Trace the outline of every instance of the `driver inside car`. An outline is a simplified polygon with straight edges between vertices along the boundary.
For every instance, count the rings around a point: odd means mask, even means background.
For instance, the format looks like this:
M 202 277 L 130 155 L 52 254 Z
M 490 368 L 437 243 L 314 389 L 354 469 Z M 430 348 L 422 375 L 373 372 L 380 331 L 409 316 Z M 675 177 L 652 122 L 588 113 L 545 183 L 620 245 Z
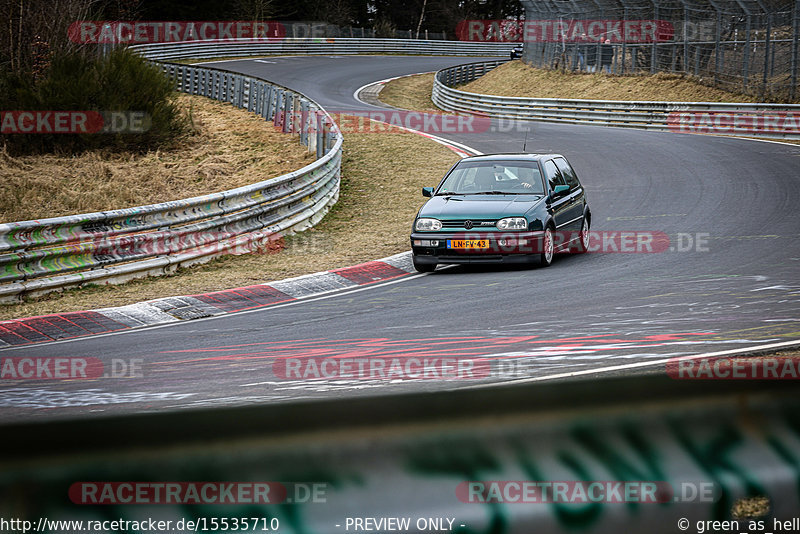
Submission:
M 505 168 L 496 166 L 493 168 L 493 172 L 496 182 L 504 182 L 508 183 L 513 187 L 517 188 L 521 187 L 527 189 L 532 188 L 532 184 L 526 181 L 521 181 L 518 177 L 514 176 L 514 177 L 508 175 Z

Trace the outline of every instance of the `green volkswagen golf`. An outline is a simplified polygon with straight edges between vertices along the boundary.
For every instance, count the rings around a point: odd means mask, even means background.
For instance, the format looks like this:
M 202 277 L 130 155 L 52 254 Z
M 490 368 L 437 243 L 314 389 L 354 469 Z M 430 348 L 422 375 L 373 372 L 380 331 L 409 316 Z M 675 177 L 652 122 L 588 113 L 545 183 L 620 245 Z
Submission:
M 543 266 L 551 265 L 555 252 L 584 252 L 588 247 L 591 216 L 584 190 L 574 170 L 565 157 L 557 154 L 496 154 L 465 158 L 453 166 L 436 188 L 422 188 L 423 195 L 430 198 L 419 211 L 414 221 L 411 239 L 414 267 L 421 272 L 431 272 L 440 264 L 539 262 Z

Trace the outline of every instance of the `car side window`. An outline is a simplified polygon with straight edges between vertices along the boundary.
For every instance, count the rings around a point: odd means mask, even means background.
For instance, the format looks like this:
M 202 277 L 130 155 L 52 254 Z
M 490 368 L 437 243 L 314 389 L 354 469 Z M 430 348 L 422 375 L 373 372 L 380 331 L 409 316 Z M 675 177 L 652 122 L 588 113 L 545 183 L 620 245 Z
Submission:
M 554 161 L 564 177 L 566 181 L 567 185 L 569 185 L 571 192 L 581 187 L 581 185 L 578 179 L 576 174 L 568 162 L 563 158 L 556 158 Z
M 557 185 L 566 185 L 566 182 L 553 160 L 548 160 L 544 162 L 543 167 L 545 175 L 549 183 L 549 187 L 552 192 Z

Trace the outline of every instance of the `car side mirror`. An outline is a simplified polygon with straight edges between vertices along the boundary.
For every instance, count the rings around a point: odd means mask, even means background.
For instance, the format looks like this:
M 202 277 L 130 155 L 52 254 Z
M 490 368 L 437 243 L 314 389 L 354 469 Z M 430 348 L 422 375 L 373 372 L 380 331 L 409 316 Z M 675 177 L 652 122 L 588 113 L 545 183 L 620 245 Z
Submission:
M 433 197 L 434 192 L 434 188 L 432 187 L 423 187 L 422 190 L 422 195 L 425 197 Z
M 559 196 L 564 193 L 569 191 L 569 186 L 567 185 L 559 185 L 554 188 L 553 193 L 554 196 Z
M 569 185 L 557 185 L 552 191 L 547 198 L 548 202 L 563 195 L 564 193 L 569 191 Z

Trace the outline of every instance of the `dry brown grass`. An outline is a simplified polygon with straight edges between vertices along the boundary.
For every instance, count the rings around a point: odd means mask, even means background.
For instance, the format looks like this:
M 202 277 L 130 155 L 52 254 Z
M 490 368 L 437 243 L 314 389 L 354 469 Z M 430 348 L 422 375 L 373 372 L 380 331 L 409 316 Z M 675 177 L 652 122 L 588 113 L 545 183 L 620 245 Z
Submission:
M 227 257 L 166 277 L 136 281 L 120 286 L 91 287 L 43 297 L 36 301 L 0 307 L 0 320 L 44 314 L 122 305 L 165 296 L 193 294 L 260 283 L 354 264 L 409 250 L 408 240 L 414 215 L 424 201 L 420 191 L 422 186 L 433 186 L 457 159 L 456 155 L 444 147 L 415 134 L 405 133 L 385 134 L 362 133 L 346 135 L 342 171 L 341 195 L 339 201 L 321 223 L 313 229 L 283 240 L 284 250 L 280 253 Z
M 12 157 L 0 149 L 0 222 L 17 221 L 138 206 L 206 194 L 250 184 L 295 170 L 313 161 L 314 155 L 299 144 L 296 137 L 280 133 L 258 116 L 232 106 L 204 98 L 181 95 L 178 102 L 192 116 L 197 132 L 176 148 L 140 154 L 95 151 L 76 156 L 47 155 Z
M 683 101 L 699 100 L 712 101 L 747 101 L 748 97 L 708 88 L 679 76 L 661 74 L 650 77 L 625 78 L 601 75 L 577 74 L 564 74 L 552 71 L 544 71 L 524 66 L 525 70 L 534 71 L 533 76 L 537 78 L 542 89 L 534 95 L 505 94 L 501 91 L 507 88 L 504 80 L 499 80 L 494 73 L 500 69 L 511 68 L 519 69 L 520 62 L 516 61 L 499 67 L 485 76 L 471 83 L 461 87 L 461 89 L 488 94 L 503 94 L 507 96 L 528 96 L 568 98 L 586 98 L 612 100 L 640 100 L 651 101 L 666 100 Z M 434 77 L 432 73 L 404 77 L 388 82 L 379 95 L 379 100 L 388 105 L 409 110 L 442 112 L 430 101 Z M 586 84 L 598 83 L 591 96 L 581 92 Z M 524 81 L 525 71 L 517 76 L 519 85 L 529 90 L 528 81 Z M 489 87 L 478 87 L 480 81 L 489 78 Z M 777 140 L 783 143 L 800 145 L 800 141 L 790 140 Z M 563 78 L 567 78 L 567 82 L 562 84 Z
M 699 102 L 753 102 L 752 96 L 732 93 L 703 85 L 700 81 L 680 75 L 660 73 L 653 75 L 631 76 L 614 76 L 602 74 L 576 74 L 530 67 L 519 61 L 513 61 L 500 66 L 480 78 L 461 87 L 462 90 L 477 93 L 507 96 L 550 98 L 596 99 L 601 100 Z
M 660 73 L 652 76 L 612 76 L 601 74 L 575 74 L 532 68 L 519 61 L 513 61 L 500 66 L 482 77 L 458 88 L 470 92 L 506 96 L 611 100 L 739 102 L 753 102 L 752 97 L 711 88 L 693 79 L 678 75 Z M 396 79 L 387 83 L 379 96 L 381 101 L 391 106 L 422 111 L 437 110 L 430 100 L 434 74 L 423 74 Z
M 413 75 L 397 79 L 387 83 L 379 93 L 379 97 L 380 101 L 391 106 L 411 110 L 441 112 L 431 100 L 432 89 L 435 73 L 427 73 L 425 74 Z

